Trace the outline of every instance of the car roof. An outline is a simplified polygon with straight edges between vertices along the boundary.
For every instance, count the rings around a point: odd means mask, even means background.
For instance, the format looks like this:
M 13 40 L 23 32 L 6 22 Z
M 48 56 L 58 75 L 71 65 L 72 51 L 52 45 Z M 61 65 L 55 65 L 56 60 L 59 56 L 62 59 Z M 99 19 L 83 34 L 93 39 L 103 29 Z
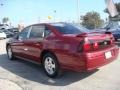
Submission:
M 60 23 L 63 24 L 61 23 L 65 24 L 67 22 L 55 22 L 53 23 L 38 23 L 29 25 L 26 27 L 36 25 L 49 25 L 60 24 Z

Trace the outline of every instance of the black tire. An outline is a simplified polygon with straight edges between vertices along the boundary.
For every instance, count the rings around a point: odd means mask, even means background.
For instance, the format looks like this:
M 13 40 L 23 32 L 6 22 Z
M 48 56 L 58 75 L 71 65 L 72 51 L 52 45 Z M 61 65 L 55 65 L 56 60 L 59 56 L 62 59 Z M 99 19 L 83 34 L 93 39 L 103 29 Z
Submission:
M 14 57 L 11 46 L 9 46 L 11 45 L 7 46 L 7 53 L 9 60 L 14 60 Z M 11 56 L 10 54 L 11 51 Z
M 51 53 L 47 53 L 47 54 L 43 56 L 43 63 L 42 61 L 43 67 L 45 72 L 48 77 L 53 78 L 60 76 L 61 76 L 61 72 L 57 58 L 52 54 Z M 46 69 L 46 65 L 47 67 L 46 63 L 48 60 L 46 59 L 50 58 L 54 61 L 52 61 L 53 67 L 55 64 L 55 68 L 53 68 L 51 69 L 55 72 L 52 73 L 49 73 L 49 70 Z M 54 63 L 54 64 L 53 65 L 53 63 Z

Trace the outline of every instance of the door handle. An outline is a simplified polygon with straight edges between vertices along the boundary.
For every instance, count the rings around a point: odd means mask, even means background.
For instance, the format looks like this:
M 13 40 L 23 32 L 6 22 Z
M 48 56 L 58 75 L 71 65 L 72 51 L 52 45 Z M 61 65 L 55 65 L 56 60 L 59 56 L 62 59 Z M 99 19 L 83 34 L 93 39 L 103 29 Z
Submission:
M 28 51 L 27 47 L 26 49 L 25 47 L 24 51 Z
M 40 45 L 40 43 L 35 43 L 35 45 Z
M 37 41 L 38 42 L 32 42 L 36 45 L 40 45 L 41 42 Z

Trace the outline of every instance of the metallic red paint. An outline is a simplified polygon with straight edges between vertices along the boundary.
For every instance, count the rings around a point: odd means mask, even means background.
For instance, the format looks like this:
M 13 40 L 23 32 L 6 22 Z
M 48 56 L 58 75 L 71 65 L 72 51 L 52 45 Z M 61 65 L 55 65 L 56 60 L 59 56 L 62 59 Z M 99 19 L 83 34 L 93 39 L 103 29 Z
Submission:
M 22 41 L 20 41 L 16 38 L 11 39 L 7 44 L 8 46 L 9 44 L 12 48 L 14 55 L 35 61 L 36 62 L 40 62 L 41 64 L 42 57 L 41 59 L 41 55 L 44 50 L 54 53 L 54 54 L 57 58 L 61 69 L 66 70 L 78 71 L 78 72 L 82 71 L 86 71 L 93 70 L 111 62 L 112 61 L 116 59 L 119 53 L 119 51 L 118 47 L 114 44 L 107 47 L 96 50 L 86 52 L 82 51 L 79 51 L 79 48 L 81 48 L 80 43 L 81 42 L 87 37 L 87 38 L 92 40 L 94 39 L 95 41 L 104 39 L 107 37 L 113 37 L 111 36 L 106 34 L 102 34 L 94 35 L 94 33 L 89 34 L 85 34 L 77 35 L 71 34 L 67 35 L 59 33 L 54 27 L 48 24 L 43 24 L 41 25 L 46 25 L 52 32 L 51 34 L 42 40 L 36 39 L 29 39 Z M 109 51 L 111 51 L 112 55 L 112 57 L 108 59 L 105 59 L 105 53 Z M 98 44 L 94 43 L 95 49 L 98 48 Z M 24 50 L 25 47 L 29 50 L 27 51 Z M 87 45 L 86 47 L 88 47 Z

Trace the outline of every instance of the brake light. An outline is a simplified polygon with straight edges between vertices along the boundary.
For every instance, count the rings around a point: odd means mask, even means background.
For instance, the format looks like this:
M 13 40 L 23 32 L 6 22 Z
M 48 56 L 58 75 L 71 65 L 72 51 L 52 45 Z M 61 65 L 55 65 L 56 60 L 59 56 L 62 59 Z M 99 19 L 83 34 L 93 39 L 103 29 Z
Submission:
M 84 44 L 84 51 L 90 51 L 95 50 L 99 48 L 99 46 L 97 42 L 96 42 L 93 44 L 88 43 Z
M 87 37 L 84 39 L 84 51 L 90 51 L 91 49 L 91 45 Z
M 84 44 L 83 47 L 84 51 L 93 51 L 99 48 L 99 46 L 98 42 L 92 42 L 94 41 L 90 42 L 91 41 L 87 39 L 89 38 L 85 38 L 84 40 Z
M 91 48 L 90 44 L 84 44 L 84 51 L 89 51 Z

